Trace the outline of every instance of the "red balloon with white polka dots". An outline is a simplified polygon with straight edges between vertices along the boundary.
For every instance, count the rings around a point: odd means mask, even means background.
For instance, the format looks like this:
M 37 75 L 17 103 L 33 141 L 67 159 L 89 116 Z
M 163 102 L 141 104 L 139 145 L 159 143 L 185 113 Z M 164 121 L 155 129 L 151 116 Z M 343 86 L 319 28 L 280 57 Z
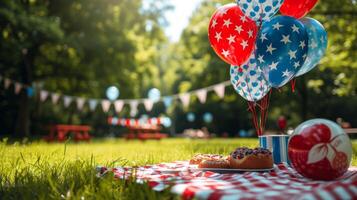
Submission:
M 329 120 L 321 119 L 312 119 L 301 124 L 295 129 L 293 134 L 290 138 L 288 146 L 288 153 L 291 164 L 295 168 L 297 172 L 306 177 L 319 180 L 332 180 L 341 176 L 347 171 L 351 163 L 352 151 L 352 146 L 349 137 L 339 125 Z
M 231 65 L 240 66 L 246 62 L 250 56 L 254 49 L 258 30 L 256 23 L 251 19 L 244 15 L 244 14 L 236 4 L 232 3 L 233 4 L 228 4 L 218 8 L 211 18 L 209 25 L 208 35 L 212 47 L 218 56 L 223 60 Z

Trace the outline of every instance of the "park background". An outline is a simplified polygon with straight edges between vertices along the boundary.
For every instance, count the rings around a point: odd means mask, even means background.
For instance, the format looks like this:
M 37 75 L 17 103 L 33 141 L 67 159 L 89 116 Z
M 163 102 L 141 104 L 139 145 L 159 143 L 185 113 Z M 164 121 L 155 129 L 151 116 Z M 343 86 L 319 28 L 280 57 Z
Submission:
M 12 86 L 5 90 L 4 84 L 0 84 L 0 137 L 18 137 L 16 138 L 39 136 L 46 134 L 45 126 L 51 124 L 91 124 L 94 136 L 107 136 L 109 132 L 122 133 L 121 127 L 110 127 L 107 122 L 107 116 L 130 117 L 130 108 L 126 105 L 120 113 L 115 113 L 113 106 L 107 114 L 98 105 L 95 111 L 90 111 L 87 104 L 79 111 L 74 102 L 68 107 L 64 107 L 62 99 L 55 105 L 48 100 L 44 102 L 39 101 L 39 91 L 44 90 L 77 97 L 105 99 L 105 89 L 113 84 L 120 89 L 120 99 L 146 98 L 150 88 L 158 88 L 163 96 L 195 90 L 229 80 L 229 65 L 220 60 L 215 54 L 210 46 L 207 35 L 207 27 L 211 15 L 217 7 L 231 1 L 205 0 L 199 1 L 180 37 L 174 40 L 164 33 L 168 26 L 167 13 L 171 13 L 174 8 L 171 1 L 159 0 L 63 0 L 59 1 L 39 0 L 2 0 L 0 4 L 0 76 L 31 86 L 34 90 L 34 96 L 24 89 L 16 95 Z M 289 127 L 295 127 L 306 119 L 315 118 L 324 118 L 335 120 L 340 117 L 353 127 L 357 127 L 357 72 L 357 4 L 355 0 L 321 0 L 308 16 L 319 20 L 328 32 L 328 46 L 326 55 L 315 69 L 303 77 L 297 78 L 296 91 L 292 93 L 289 84 L 279 90 L 273 90 L 269 111 L 267 129 L 277 129 L 276 121 L 279 116 L 286 116 Z M 242 98 L 229 85 L 223 100 L 212 92 L 208 94 L 207 103 L 201 104 L 194 96 L 186 109 L 179 101 L 166 109 L 162 102 L 155 104 L 151 112 L 146 112 L 144 105 L 139 105 L 138 119 L 143 113 L 151 117 L 168 116 L 172 121 L 172 128 L 163 130 L 171 134 L 179 133 L 188 128 L 200 128 L 207 125 L 209 131 L 220 135 L 226 131 L 232 137 L 241 129 L 247 130 L 252 128 L 251 118 L 246 101 Z M 213 113 L 213 123 L 207 124 L 201 119 L 205 112 Z M 195 122 L 188 122 L 186 116 L 190 111 L 196 115 Z M 180 13 L 176 13 L 175 20 L 180 23 Z M 192 1 L 182 1 L 187 5 Z
M 146 98 L 150 88 L 158 88 L 163 96 L 191 91 L 229 80 L 229 65 L 220 60 L 210 46 L 207 34 L 209 19 L 216 8 L 232 1 L 222 0 L 50 0 L 0 0 L 0 7 L 0 199 L 177 199 L 168 189 L 160 193 L 152 190 L 148 184 L 139 185 L 133 180 L 114 180 L 112 175 L 100 178 L 96 176 L 96 167 L 139 166 L 190 159 L 195 153 L 206 153 L 227 155 L 237 147 L 246 146 L 252 148 L 258 146 L 258 138 L 232 138 L 194 139 L 170 138 L 159 141 L 130 141 L 120 138 L 107 137 L 113 132 L 118 136 L 128 131 L 121 127 L 108 125 L 107 117 L 130 118 L 130 108 L 127 104 L 120 113 L 116 113 L 113 107 L 106 113 L 99 104 L 92 112 L 87 101 L 82 109 L 78 109 L 75 100 L 66 108 L 63 95 L 91 99 L 106 99 L 106 89 L 113 85 L 120 89 L 120 99 Z M 342 119 L 357 128 L 357 4 L 356 0 L 320 0 L 313 10 L 307 15 L 321 22 L 328 33 L 328 46 L 326 55 L 314 70 L 297 79 L 295 94 L 289 84 L 278 90 L 273 90 L 270 104 L 267 129 L 277 132 L 277 120 L 279 116 L 286 116 L 289 127 L 293 128 L 304 121 L 313 118 Z M 207 101 L 202 105 L 194 94 L 188 107 L 184 107 L 180 101 L 176 101 L 167 109 L 162 102 L 155 104 L 151 112 L 147 112 L 141 103 L 136 118 L 146 115 L 150 117 L 171 117 L 172 126 L 162 131 L 174 135 L 188 129 L 206 127 L 221 137 L 225 132 L 234 137 L 241 130 L 253 129 L 252 118 L 246 101 L 235 92 L 232 86 L 227 86 L 223 100 L 213 92 L 208 92 Z M 92 127 L 91 135 L 97 137 L 88 142 L 75 142 L 68 140 L 62 143 L 48 143 L 40 139 L 49 132 L 45 128 L 51 124 L 86 124 Z M 57 104 L 52 103 L 50 97 L 41 102 L 40 91 L 47 91 L 62 95 Z M 353 148 L 352 166 L 357 166 L 357 140 L 351 140 Z M 207 112 L 213 114 L 213 122 L 204 123 L 203 116 Z M 192 123 L 187 120 L 188 113 L 195 113 L 196 119 Z M 183 29 L 182 34 L 171 26 L 179 24 Z M 7 85 L 5 80 L 11 80 L 11 84 Z

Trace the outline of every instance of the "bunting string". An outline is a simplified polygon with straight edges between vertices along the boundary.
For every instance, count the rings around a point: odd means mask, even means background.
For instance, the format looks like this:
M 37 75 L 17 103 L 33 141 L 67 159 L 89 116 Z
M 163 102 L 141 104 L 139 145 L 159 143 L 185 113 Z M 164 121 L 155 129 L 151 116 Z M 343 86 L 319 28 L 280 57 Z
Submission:
M 130 114 L 132 117 L 136 115 L 138 111 L 138 105 L 143 104 L 147 112 L 151 111 L 153 107 L 155 102 L 148 98 L 128 99 L 119 99 L 115 101 L 111 101 L 107 99 L 89 98 L 68 95 L 56 92 L 52 92 L 47 90 L 42 89 L 36 86 L 27 85 L 17 81 L 4 77 L 0 75 L 0 81 L 3 85 L 5 89 L 10 89 L 11 86 L 13 86 L 13 90 L 15 94 L 20 94 L 21 90 L 26 90 L 28 95 L 29 94 L 37 93 L 39 97 L 40 102 L 44 102 L 47 100 L 51 101 L 54 104 L 58 104 L 60 100 L 61 100 L 65 108 L 71 107 L 69 106 L 74 104 L 80 112 L 87 103 L 90 111 L 95 111 L 98 105 L 99 105 L 104 112 L 108 112 L 113 104 L 115 112 L 120 113 L 125 105 L 129 105 L 130 109 Z M 216 93 L 219 98 L 224 98 L 225 94 L 225 88 L 231 85 L 229 81 L 225 81 L 220 83 L 206 87 L 190 91 L 161 97 L 160 100 L 167 108 L 171 105 L 173 101 L 180 101 L 185 108 L 189 107 L 190 102 L 192 96 L 196 96 L 199 102 L 203 104 L 207 101 L 207 93 L 212 91 Z

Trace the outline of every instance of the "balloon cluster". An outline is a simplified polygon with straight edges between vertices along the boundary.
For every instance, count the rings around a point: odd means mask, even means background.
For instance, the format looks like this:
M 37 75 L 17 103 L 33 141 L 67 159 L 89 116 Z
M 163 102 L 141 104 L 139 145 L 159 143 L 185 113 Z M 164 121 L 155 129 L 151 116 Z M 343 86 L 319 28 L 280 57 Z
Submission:
M 230 74 L 231 82 L 237 93 L 249 102 L 253 102 L 264 101 L 263 110 L 266 111 L 268 95 L 271 88 L 280 88 L 296 77 L 303 75 L 313 69 L 319 62 L 326 50 L 327 46 L 327 34 L 324 28 L 317 20 L 310 18 L 303 18 L 314 6 L 318 0 L 237 0 L 236 4 L 233 3 L 225 5 L 217 9 L 210 20 L 208 33 L 211 46 L 219 57 L 226 62 L 231 65 Z M 279 10 L 282 15 L 274 16 Z

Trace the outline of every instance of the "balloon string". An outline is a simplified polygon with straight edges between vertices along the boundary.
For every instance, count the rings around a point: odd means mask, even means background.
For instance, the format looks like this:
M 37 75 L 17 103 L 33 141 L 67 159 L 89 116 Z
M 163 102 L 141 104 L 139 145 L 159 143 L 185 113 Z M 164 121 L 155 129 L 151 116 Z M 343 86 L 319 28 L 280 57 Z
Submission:
M 266 101 L 267 97 L 266 99 L 267 95 L 266 97 L 265 95 L 261 101 L 262 107 L 261 105 L 260 112 L 260 126 L 261 132 L 263 132 L 264 126 L 265 113 L 266 105 Z
M 295 78 L 291 80 L 291 85 L 292 91 L 294 94 L 295 90 L 296 79 Z
M 258 125 L 257 119 L 257 115 L 255 107 L 255 103 L 254 102 L 250 102 L 249 100 L 248 105 L 250 110 L 253 116 L 253 123 L 255 127 L 256 131 L 259 137 L 261 134 L 260 129 Z
M 261 111 L 261 127 L 262 131 L 260 132 L 263 132 L 264 131 L 267 119 L 267 115 L 269 106 L 270 99 L 272 90 L 270 90 L 266 96 L 262 99 L 263 103 L 263 107 L 262 107 L 263 109 Z

